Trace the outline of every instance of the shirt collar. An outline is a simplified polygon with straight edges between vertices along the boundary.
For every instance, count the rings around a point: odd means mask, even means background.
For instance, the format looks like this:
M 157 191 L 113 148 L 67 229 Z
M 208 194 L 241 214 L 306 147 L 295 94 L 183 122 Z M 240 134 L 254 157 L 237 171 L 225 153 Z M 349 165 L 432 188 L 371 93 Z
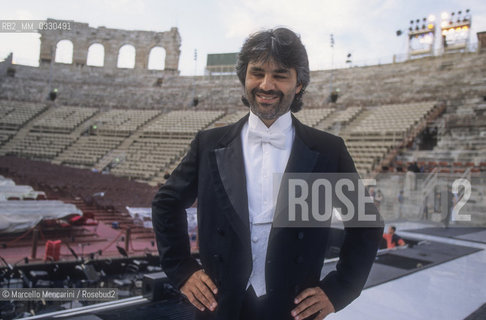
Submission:
M 292 120 L 290 111 L 280 116 L 269 128 L 263 123 L 261 119 L 250 110 L 250 113 L 248 121 L 249 129 L 252 130 L 271 133 L 278 133 L 276 132 L 286 133 L 292 126 Z

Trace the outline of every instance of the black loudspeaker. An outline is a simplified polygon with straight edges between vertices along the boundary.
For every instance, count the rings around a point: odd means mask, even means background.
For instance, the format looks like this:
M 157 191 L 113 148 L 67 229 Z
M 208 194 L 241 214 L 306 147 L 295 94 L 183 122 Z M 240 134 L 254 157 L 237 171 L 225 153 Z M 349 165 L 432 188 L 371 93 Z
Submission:
M 158 273 L 145 274 L 142 281 L 142 295 L 146 298 L 152 301 L 157 301 L 167 299 L 173 295 L 175 290 L 169 283 L 168 279 L 165 272 L 156 272 Z

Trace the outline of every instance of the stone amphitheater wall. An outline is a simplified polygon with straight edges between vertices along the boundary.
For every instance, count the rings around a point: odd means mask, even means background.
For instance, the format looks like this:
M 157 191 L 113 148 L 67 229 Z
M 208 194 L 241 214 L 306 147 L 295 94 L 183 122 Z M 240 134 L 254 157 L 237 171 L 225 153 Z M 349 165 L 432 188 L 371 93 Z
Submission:
M 51 87 L 59 90 L 57 102 L 61 104 L 94 107 L 136 108 L 172 110 L 192 107 L 194 96 L 198 98 L 197 109 L 224 109 L 242 105 L 241 101 L 242 87 L 235 75 L 214 78 L 178 76 L 177 73 L 170 73 L 137 68 L 133 69 L 100 68 L 74 63 L 70 65 L 57 63 L 53 63 L 51 69 L 49 64 L 43 64 L 39 67 L 31 67 L 19 65 L 11 65 L 15 70 L 14 76 L 0 76 L 0 99 L 18 100 L 40 102 L 46 100 L 49 92 L 49 79 L 51 79 Z M 367 106 L 428 100 L 449 101 L 481 97 L 486 96 L 486 53 L 452 53 L 444 55 L 411 60 L 400 63 L 311 72 L 311 82 L 304 97 L 305 105 L 309 107 L 321 107 L 326 105 L 330 92 L 331 72 L 333 80 L 333 88 L 340 88 L 338 103 L 346 106 L 357 105 Z

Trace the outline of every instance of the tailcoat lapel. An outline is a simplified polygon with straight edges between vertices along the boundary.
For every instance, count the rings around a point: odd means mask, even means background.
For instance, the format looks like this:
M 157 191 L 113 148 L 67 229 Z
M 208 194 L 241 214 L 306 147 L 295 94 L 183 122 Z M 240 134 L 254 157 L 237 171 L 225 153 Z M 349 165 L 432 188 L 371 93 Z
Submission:
M 310 138 L 303 133 L 303 124 L 292 115 L 292 118 L 295 130 L 295 138 L 293 143 L 291 153 L 286 168 L 285 173 L 309 173 L 313 172 L 316 165 L 319 154 L 318 152 L 314 151 L 308 146 L 316 141 L 309 141 Z M 288 202 L 283 199 L 278 199 L 274 219 L 274 226 L 276 223 L 276 219 L 282 218 L 278 215 L 287 212 L 288 208 Z M 273 240 L 279 232 L 287 228 L 278 228 L 272 227 L 269 238 L 268 250 L 271 250 Z M 277 197 L 281 196 L 280 192 Z
M 303 124 L 299 121 L 292 115 L 293 124 L 295 129 L 295 137 L 291 152 L 286 168 L 285 172 L 305 172 L 307 173 L 312 172 L 315 166 L 319 153 L 314 151 L 309 148 L 309 141 L 307 141 L 307 137 L 303 135 Z
M 249 219 L 248 202 L 245 170 L 242 145 L 240 133 L 243 126 L 248 118 L 248 114 L 232 126 L 231 130 L 221 139 L 214 150 L 214 156 L 217 170 L 214 174 L 218 174 L 224 188 L 226 196 L 234 210 L 225 210 L 224 212 L 228 215 L 228 219 L 235 230 L 243 242 L 249 242 Z

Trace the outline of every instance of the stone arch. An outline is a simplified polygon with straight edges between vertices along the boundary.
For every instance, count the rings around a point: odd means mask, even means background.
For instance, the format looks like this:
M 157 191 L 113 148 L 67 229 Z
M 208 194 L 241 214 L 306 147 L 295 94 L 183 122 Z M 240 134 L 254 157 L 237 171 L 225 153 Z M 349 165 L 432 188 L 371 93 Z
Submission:
M 89 66 L 104 67 L 104 62 L 105 50 L 103 44 L 99 43 L 92 43 L 89 47 L 88 49 L 87 58 L 86 64 Z
M 166 50 L 161 46 L 154 46 L 150 51 L 148 58 L 148 63 L 147 68 L 150 70 L 164 70 L 165 66 Z
M 136 54 L 136 50 L 134 46 L 130 44 L 124 44 L 119 48 L 117 62 L 117 68 L 126 68 L 131 69 L 135 68 Z
M 55 52 L 55 62 L 57 63 L 72 64 L 73 62 L 73 44 L 72 40 L 64 39 L 57 42 Z
M 131 59 L 129 65 L 121 63 L 119 67 L 126 68 L 132 68 L 138 70 L 145 70 L 149 69 L 149 65 L 150 49 L 154 47 L 162 47 L 165 51 L 165 58 L 163 70 L 157 70 L 169 74 L 179 74 L 178 68 L 180 53 L 181 39 L 177 28 L 172 28 L 168 31 L 161 32 L 143 31 L 134 31 L 114 29 L 104 27 L 92 28 L 88 24 L 74 21 L 69 21 L 71 29 L 67 30 L 58 30 L 58 32 L 52 32 L 52 30 L 39 30 L 41 43 L 40 47 L 39 62 L 40 66 L 47 66 L 55 59 L 56 51 L 56 45 L 59 40 L 68 39 L 72 42 L 73 48 L 72 59 L 60 59 L 61 55 L 59 56 L 58 61 L 64 63 L 69 63 L 81 67 L 92 64 L 91 59 L 88 65 L 88 56 L 89 47 L 95 43 L 101 43 L 104 48 L 103 68 L 109 70 L 117 69 L 119 51 L 123 44 L 130 43 L 136 50 L 135 55 L 132 48 L 131 56 L 135 56 L 135 59 Z M 48 19 L 47 22 L 63 22 L 60 20 Z M 133 60 L 136 60 L 133 66 Z

